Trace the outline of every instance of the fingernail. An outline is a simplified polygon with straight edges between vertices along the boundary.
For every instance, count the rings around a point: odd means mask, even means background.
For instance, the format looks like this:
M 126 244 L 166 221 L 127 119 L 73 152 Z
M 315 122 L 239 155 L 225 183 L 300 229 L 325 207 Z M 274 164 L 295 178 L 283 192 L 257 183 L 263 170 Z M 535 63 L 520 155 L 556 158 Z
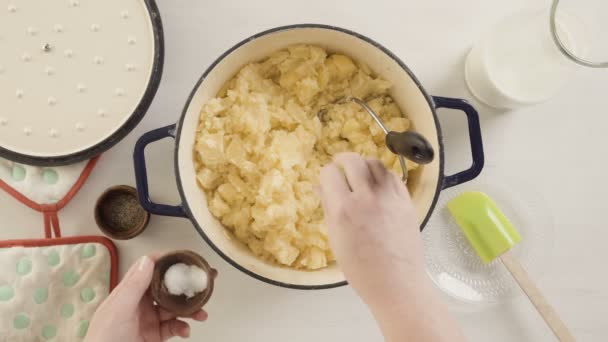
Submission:
M 199 311 L 197 314 L 197 319 L 203 321 L 207 320 L 208 318 L 208 314 L 204 311 Z
M 320 186 L 314 186 L 313 189 L 314 194 L 318 197 L 321 197 L 321 190 Z
M 144 270 L 151 262 L 150 258 L 147 256 L 143 256 L 140 260 L 139 262 L 138 269 L 140 271 Z
M 186 338 L 190 337 L 190 327 L 188 327 L 190 326 L 186 327 L 184 337 Z

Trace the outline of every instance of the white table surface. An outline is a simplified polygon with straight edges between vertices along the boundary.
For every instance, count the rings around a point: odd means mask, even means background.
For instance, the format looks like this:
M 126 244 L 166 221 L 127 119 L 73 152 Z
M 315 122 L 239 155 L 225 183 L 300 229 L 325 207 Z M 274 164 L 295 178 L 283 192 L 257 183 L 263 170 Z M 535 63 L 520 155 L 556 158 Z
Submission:
M 71 204 L 60 213 L 64 235 L 98 234 L 92 212 L 95 199 L 107 187 L 118 184 L 134 184 L 131 156 L 135 140 L 146 131 L 175 122 L 193 85 L 214 59 L 241 39 L 265 29 L 281 25 L 308 22 L 331 24 L 355 30 L 379 41 L 403 59 L 431 94 L 471 99 L 481 113 L 487 164 L 494 174 L 514 174 L 530 180 L 547 200 L 546 206 L 555 220 L 555 249 L 544 274 L 536 280 L 580 341 L 602 341 L 608 339 L 608 274 L 606 270 L 608 230 L 605 221 L 607 184 L 605 180 L 608 117 L 605 113 L 607 70 L 582 70 L 560 94 L 547 103 L 509 113 L 502 113 L 479 104 L 466 89 L 463 78 L 463 58 L 473 42 L 506 14 L 530 6 L 548 5 L 548 1 L 513 0 L 509 1 L 468 0 L 450 1 L 440 0 L 308 1 L 264 0 L 180 1 L 158 0 L 165 30 L 166 54 L 163 80 L 149 113 L 135 131 L 104 156 L 88 182 Z M 255 280 L 235 270 L 211 251 L 186 219 L 154 217 L 146 233 L 131 241 L 119 243 L 121 273 L 143 253 L 187 248 L 202 253 L 220 272 L 216 291 L 208 308 L 211 317 L 207 323 L 193 326 L 192 341 L 381 341 L 381 335 L 365 307 L 349 287 L 323 291 L 306 292 L 277 288 Z M 524 297 L 520 297 L 510 303 L 482 311 L 455 314 L 471 341 L 553 341 L 549 331 Z M 42 216 L 15 201 L 6 194 L 0 192 L 1 239 L 42 236 Z M 164 202 L 178 202 L 172 167 L 172 142 L 168 140 L 151 146 L 148 160 L 154 198 Z M 447 171 L 463 169 L 470 161 L 464 120 L 442 115 L 446 146 Z

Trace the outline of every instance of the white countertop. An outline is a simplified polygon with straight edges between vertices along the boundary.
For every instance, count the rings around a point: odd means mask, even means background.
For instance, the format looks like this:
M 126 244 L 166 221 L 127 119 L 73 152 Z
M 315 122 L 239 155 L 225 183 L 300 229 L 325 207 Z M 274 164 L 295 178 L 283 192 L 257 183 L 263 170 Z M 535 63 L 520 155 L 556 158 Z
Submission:
M 106 154 L 79 195 L 60 214 L 64 235 L 99 234 L 92 214 L 95 200 L 107 186 L 134 183 L 131 154 L 136 139 L 146 131 L 175 122 L 193 85 L 214 59 L 241 39 L 265 29 L 281 25 L 308 22 L 331 24 L 355 30 L 377 40 L 395 53 L 411 68 L 431 94 L 470 99 L 481 113 L 487 164 L 492 173 L 525 177 L 541 192 L 555 222 L 555 248 L 544 274 L 536 278 L 538 284 L 580 341 L 599 341 L 608 339 L 608 278 L 604 260 L 608 260 L 608 232 L 605 221 L 607 184 L 605 174 L 608 162 L 606 155 L 608 117 L 605 113 L 605 93 L 608 70 L 582 70 L 558 96 L 544 104 L 509 113 L 502 113 L 479 104 L 466 89 L 463 77 L 463 59 L 471 44 L 503 16 L 526 6 L 548 5 L 549 1 L 415 0 L 335 1 L 309 0 L 300 2 L 269 0 L 175 1 L 157 0 L 164 23 L 166 47 L 165 69 L 160 89 L 146 118 L 127 138 Z M 193 325 L 192 341 L 381 341 L 381 335 L 369 313 L 350 288 L 311 292 L 288 290 L 267 285 L 243 274 L 230 266 L 208 248 L 187 220 L 154 216 L 146 232 L 134 240 L 118 243 L 122 272 L 143 253 L 187 248 L 202 253 L 220 272 L 217 288 L 208 309 L 211 317 L 207 323 Z M 553 341 L 549 330 L 522 295 L 510 303 L 482 311 L 455 314 L 471 341 Z M 0 215 L 4 223 L 0 239 L 42 237 L 42 216 L 0 192 Z M 172 167 L 172 141 L 168 140 L 151 146 L 148 159 L 153 195 L 158 201 L 178 202 Z M 470 161 L 464 121 L 442 112 L 442 123 L 445 136 L 447 171 L 463 169 Z

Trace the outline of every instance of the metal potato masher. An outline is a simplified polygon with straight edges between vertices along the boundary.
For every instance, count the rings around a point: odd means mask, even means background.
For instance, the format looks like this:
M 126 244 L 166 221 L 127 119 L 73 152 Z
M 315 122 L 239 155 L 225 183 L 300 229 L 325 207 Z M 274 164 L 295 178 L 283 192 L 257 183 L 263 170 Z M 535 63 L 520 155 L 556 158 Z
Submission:
M 390 151 L 398 156 L 403 173 L 402 179 L 406 181 L 408 177 L 408 173 L 405 161 L 407 159 L 419 164 L 427 164 L 432 162 L 435 154 L 432 145 L 420 134 L 412 131 L 400 132 L 390 131 L 375 111 L 364 101 L 355 97 L 346 97 L 334 103 L 341 104 L 348 102 L 353 102 L 361 106 L 374 120 L 384 132 L 386 144 Z

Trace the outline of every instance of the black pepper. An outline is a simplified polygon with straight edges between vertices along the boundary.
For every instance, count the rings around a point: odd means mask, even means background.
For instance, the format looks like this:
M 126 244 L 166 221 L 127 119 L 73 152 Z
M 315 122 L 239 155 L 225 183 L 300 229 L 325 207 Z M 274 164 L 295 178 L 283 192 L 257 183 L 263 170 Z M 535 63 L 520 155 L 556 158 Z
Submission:
M 101 206 L 101 211 L 102 219 L 111 229 L 123 231 L 129 230 L 134 228 L 144 220 L 146 214 L 144 210 L 140 205 L 136 197 L 126 193 L 119 193 L 114 195 L 103 203 Z

